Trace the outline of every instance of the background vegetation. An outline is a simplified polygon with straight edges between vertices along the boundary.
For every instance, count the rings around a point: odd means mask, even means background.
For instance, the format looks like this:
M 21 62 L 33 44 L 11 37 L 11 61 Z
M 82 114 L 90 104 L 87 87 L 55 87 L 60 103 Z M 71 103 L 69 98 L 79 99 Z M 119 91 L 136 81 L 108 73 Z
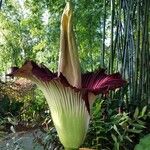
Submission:
M 106 97 L 100 95 L 93 108 L 90 128 L 85 142 L 83 146 L 91 147 L 99 149 L 132 150 L 141 137 L 150 132 L 149 125 L 150 127 L 150 75 L 150 36 L 150 0 L 85 0 L 72 0 L 74 5 L 74 28 L 76 35 L 81 65 L 83 72 L 89 71 L 93 71 L 98 68 L 106 68 L 108 73 L 118 72 L 119 71 L 128 82 L 127 86 L 117 92 L 112 92 Z M 1 107 L 0 111 L 1 127 L 2 131 L 6 130 L 8 133 L 9 125 L 13 123 L 8 121 L 8 117 L 19 122 L 27 122 L 35 125 L 39 124 L 42 126 L 48 125 L 51 129 L 53 126 L 49 120 L 48 108 L 44 98 L 40 91 L 35 88 L 23 97 L 19 98 L 12 98 L 2 87 L 10 80 L 5 77 L 8 69 L 12 66 L 20 66 L 26 60 L 31 59 L 44 64 L 53 71 L 57 71 L 58 52 L 59 48 L 60 18 L 65 4 L 65 0 L 45 0 L 41 1 L 35 0 L 3 0 L 0 11 L 0 72 L 1 82 L 0 87 L 1 91 L 0 98 Z M 59 146 L 55 130 L 48 137 L 55 136 L 50 140 Z

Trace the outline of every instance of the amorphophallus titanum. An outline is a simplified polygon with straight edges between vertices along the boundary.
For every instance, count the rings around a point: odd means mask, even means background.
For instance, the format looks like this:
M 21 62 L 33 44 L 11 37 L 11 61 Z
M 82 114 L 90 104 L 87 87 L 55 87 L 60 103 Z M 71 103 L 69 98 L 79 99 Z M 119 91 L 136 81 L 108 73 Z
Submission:
M 66 6 L 62 15 L 61 24 L 60 47 L 60 51 L 58 69 L 58 73 L 54 73 L 44 66 L 38 66 L 35 62 L 31 61 L 27 61 L 21 68 L 15 68 L 9 75 L 17 77 L 21 77 L 29 79 L 38 85 L 44 94 L 47 100 L 48 104 L 50 108 L 52 118 L 61 142 L 66 149 L 78 149 L 83 142 L 87 131 L 90 118 L 90 108 L 95 100 L 95 96 L 100 93 L 105 93 L 109 90 L 113 90 L 120 87 L 124 85 L 125 81 L 122 79 L 120 74 L 118 73 L 110 75 L 107 75 L 103 69 L 94 73 L 90 72 L 85 74 L 81 74 L 79 61 L 78 56 L 77 49 L 74 38 L 72 26 L 72 11 L 69 1 Z

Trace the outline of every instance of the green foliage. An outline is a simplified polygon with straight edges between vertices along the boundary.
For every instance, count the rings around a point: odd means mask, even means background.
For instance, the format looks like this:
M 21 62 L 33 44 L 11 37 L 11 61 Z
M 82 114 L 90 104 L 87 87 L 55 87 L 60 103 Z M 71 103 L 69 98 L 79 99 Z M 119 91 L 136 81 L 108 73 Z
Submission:
M 47 115 L 46 109 L 47 110 L 48 110 L 48 106 L 47 105 L 44 97 L 40 90 L 36 89 L 33 92 L 32 90 L 32 95 L 29 97 L 24 98 L 24 106 L 22 110 L 21 117 L 20 115 L 21 119 L 21 120 L 25 121 L 29 121 L 35 123 L 33 124 L 40 123 L 42 124 L 45 119 L 45 118 Z
M 134 150 L 149 150 L 150 146 L 150 134 L 149 134 L 145 136 L 141 139 L 140 138 L 140 143 L 136 145 Z
M 134 114 L 128 113 L 121 108 L 122 110 L 121 112 L 119 105 L 118 107 L 116 101 L 109 101 L 109 99 L 106 100 L 108 101 L 100 101 L 98 98 L 92 110 L 92 118 L 88 134 L 87 133 L 87 138 L 84 144 L 84 146 L 99 149 L 113 150 L 111 149 L 118 150 L 124 150 L 133 149 L 141 135 L 141 136 L 147 132 L 149 132 L 150 131 L 146 131 L 149 125 L 147 123 L 150 118 L 149 114 L 146 110 L 147 107 L 143 107 L 143 109 L 140 109 L 136 108 L 134 112 Z
M 8 115 L 17 116 L 20 112 L 20 111 L 23 106 L 23 102 L 19 102 L 14 100 L 10 100 L 7 96 L 8 95 L 3 95 L 5 96 L 1 98 L 0 101 L 0 116 L 3 117 L 10 116 Z
M 58 138 L 56 130 L 52 124 L 51 126 L 47 132 L 47 136 L 43 139 L 42 139 L 45 144 L 44 143 L 44 148 L 45 150 L 54 149 L 63 149 L 62 143 L 61 145 L 59 138 L 58 140 Z

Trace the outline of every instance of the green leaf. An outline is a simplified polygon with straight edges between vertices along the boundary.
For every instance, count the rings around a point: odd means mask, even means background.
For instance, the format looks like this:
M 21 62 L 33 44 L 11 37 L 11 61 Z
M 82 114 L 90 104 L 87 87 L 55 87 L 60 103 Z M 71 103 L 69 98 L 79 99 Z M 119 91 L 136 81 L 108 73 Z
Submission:
M 140 114 L 140 117 L 143 117 L 145 115 L 147 108 L 147 106 L 144 106 Z
M 133 115 L 135 119 L 137 119 L 139 114 L 139 110 L 138 106 L 135 110 L 134 115 Z
M 139 120 L 136 120 L 138 124 L 140 124 L 144 126 L 145 124 L 145 122 L 138 119 Z
M 137 128 L 141 129 L 146 128 L 144 125 L 136 123 L 133 123 L 132 125 Z
M 113 127 L 114 129 L 118 134 L 121 141 L 123 140 L 123 139 L 119 131 L 118 130 L 117 126 L 115 124 Z
M 129 132 L 136 133 L 140 133 L 144 130 L 131 129 L 126 130 Z
M 132 140 L 129 136 L 125 136 L 125 138 L 131 142 L 134 142 Z
M 115 143 L 114 144 L 115 150 L 119 150 L 119 144 L 117 139 L 115 135 L 113 134 L 111 134 L 111 136 Z
M 117 139 L 115 135 L 113 134 L 111 134 L 111 136 L 115 143 L 116 141 L 117 143 Z

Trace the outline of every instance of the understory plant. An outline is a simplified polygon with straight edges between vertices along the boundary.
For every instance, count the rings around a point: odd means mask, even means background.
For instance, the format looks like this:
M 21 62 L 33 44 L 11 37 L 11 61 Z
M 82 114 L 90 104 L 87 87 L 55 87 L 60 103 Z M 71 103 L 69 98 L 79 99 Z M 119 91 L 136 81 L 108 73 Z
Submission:
M 26 61 L 24 65 L 20 68 L 13 68 L 11 73 L 8 75 L 15 77 L 21 77 L 26 78 L 34 82 L 41 90 L 44 94 L 47 100 L 51 113 L 52 118 L 60 140 L 63 145 L 66 149 L 78 149 L 83 142 L 85 138 L 87 132 L 90 119 L 90 110 L 94 101 L 99 93 L 106 94 L 110 90 L 114 90 L 123 86 L 127 81 L 123 80 L 120 74 L 116 73 L 109 75 L 106 74 L 104 68 L 94 72 L 90 72 L 83 74 L 81 73 L 76 44 L 72 27 L 72 12 L 71 3 L 67 2 L 66 6 L 62 15 L 61 22 L 60 48 L 58 68 L 58 72 L 56 73 L 51 72 L 49 69 L 42 65 L 38 65 L 32 61 Z
M 134 112 L 128 112 L 124 107 L 122 111 L 118 110 L 118 102 L 115 100 L 109 100 L 109 98 L 106 99 L 108 100 L 101 100 L 97 99 L 92 109 L 92 114 L 91 121 L 84 145 L 84 147 L 89 147 L 100 150 L 98 149 L 113 150 L 111 149 L 120 150 L 133 150 L 136 144 L 139 143 L 139 139 L 150 132 L 149 127 L 149 122 L 150 118 L 149 109 L 146 105 L 142 108 L 137 107 L 132 111 Z

